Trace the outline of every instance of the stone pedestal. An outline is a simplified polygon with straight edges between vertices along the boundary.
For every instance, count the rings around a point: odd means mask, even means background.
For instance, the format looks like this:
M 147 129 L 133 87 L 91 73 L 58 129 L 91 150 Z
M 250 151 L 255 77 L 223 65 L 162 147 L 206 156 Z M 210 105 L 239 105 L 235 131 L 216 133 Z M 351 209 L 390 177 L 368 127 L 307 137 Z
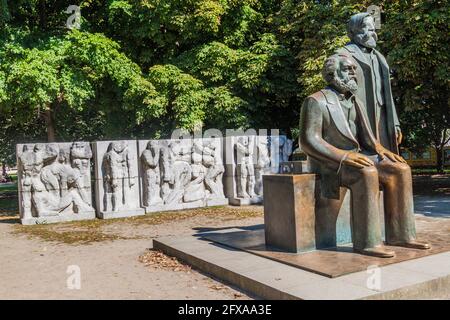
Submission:
M 315 226 L 315 214 L 314 210 L 315 192 L 315 175 L 311 174 L 299 175 L 279 175 L 267 175 L 263 177 L 264 195 L 264 217 L 266 245 L 270 246 L 291 252 L 299 252 L 315 250 L 315 238 L 314 234 Z
M 320 180 L 316 174 L 277 174 L 264 176 L 264 214 L 266 245 L 292 252 L 305 252 L 317 249 L 331 248 L 341 245 L 352 243 L 350 199 L 350 193 L 346 188 L 341 188 L 341 194 L 339 200 L 325 198 L 321 196 L 320 187 Z M 384 235 L 384 211 L 380 209 L 380 221 Z M 379 205 L 383 210 L 383 201 L 381 192 Z

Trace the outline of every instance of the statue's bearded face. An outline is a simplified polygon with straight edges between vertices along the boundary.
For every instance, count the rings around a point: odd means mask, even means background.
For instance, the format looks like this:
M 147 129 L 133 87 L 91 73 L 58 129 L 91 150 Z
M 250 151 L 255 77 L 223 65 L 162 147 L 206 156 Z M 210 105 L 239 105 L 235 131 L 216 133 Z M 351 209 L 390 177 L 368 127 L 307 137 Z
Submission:
M 358 32 L 354 35 L 354 39 L 353 40 L 358 44 L 368 48 L 375 48 L 376 46 L 376 42 L 378 39 L 378 37 L 375 31 L 375 25 L 373 17 L 369 16 L 363 20 L 361 27 Z
M 357 66 L 351 59 L 347 58 L 341 58 L 338 63 L 339 65 L 335 72 L 335 76 L 332 83 L 339 91 L 343 93 L 349 92 L 355 92 L 358 88 L 357 80 L 356 75 L 356 70 Z

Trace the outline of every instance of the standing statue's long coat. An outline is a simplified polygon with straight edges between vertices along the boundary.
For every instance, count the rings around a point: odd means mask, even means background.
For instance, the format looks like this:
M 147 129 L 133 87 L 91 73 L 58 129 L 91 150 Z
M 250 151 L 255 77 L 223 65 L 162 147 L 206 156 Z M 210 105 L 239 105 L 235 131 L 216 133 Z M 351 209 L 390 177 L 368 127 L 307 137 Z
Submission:
M 375 86 L 375 79 L 369 62 L 366 57 L 357 44 L 350 42 L 342 48 L 337 51 L 337 53 L 352 56 L 358 65 L 356 73 L 358 84 L 358 89 L 355 94 L 362 103 L 367 114 L 367 117 L 374 136 L 379 137 L 377 122 L 379 116 L 375 103 L 376 99 Z M 389 67 L 383 55 L 378 51 L 373 49 L 374 53 L 378 59 L 381 70 L 382 83 L 386 112 L 386 122 L 387 136 L 389 141 L 383 146 L 394 153 L 399 153 L 396 136 L 396 126 L 400 126 L 394 103 L 393 98 L 390 80 L 390 76 Z

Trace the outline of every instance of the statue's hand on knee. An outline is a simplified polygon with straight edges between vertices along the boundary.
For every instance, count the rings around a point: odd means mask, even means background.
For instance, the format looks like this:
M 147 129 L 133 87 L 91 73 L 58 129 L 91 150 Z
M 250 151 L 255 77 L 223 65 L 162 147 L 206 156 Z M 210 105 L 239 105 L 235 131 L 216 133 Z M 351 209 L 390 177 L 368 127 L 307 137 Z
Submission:
M 407 163 L 401 156 L 394 153 L 390 151 L 385 148 L 380 144 L 377 144 L 375 148 L 378 155 L 380 156 L 381 160 L 382 160 L 385 158 L 387 158 L 392 161 L 395 162 Z
M 342 161 L 341 159 L 341 163 L 345 165 L 362 169 L 362 168 L 367 167 L 374 166 L 374 162 L 367 157 L 362 154 L 355 152 L 348 152 L 344 157 Z

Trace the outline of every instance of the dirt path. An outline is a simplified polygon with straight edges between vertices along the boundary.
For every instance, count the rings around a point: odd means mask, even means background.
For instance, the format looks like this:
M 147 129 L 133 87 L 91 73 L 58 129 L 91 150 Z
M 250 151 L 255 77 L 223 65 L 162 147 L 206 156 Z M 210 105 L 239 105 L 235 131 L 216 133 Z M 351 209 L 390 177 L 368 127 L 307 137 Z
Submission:
M 240 292 L 176 262 L 147 253 L 147 258 L 158 258 L 159 269 L 139 262 L 139 256 L 143 255 L 152 244 L 151 239 L 160 236 L 190 234 L 197 232 L 192 228 L 219 227 L 262 224 L 262 217 L 245 218 L 236 220 L 231 217 L 216 217 L 200 215 L 179 220 L 152 225 L 145 220 L 141 222 L 121 220 L 96 223 L 93 228 L 88 224 L 72 223 L 47 226 L 33 226 L 37 231 L 30 232 L 30 228 L 13 223 L 11 217 L 3 217 L 0 224 L 0 299 L 250 299 L 245 293 Z M 81 290 L 69 289 L 67 285 L 69 266 L 79 266 L 81 278 Z M 90 227 L 89 234 L 85 236 L 89 244 L 71 244 L 73 229 L 81 235 Z M 119 240 L 98 241 L 103 235 L 115 235 Z M 43 237 L 47 239 L 59 239 L 51 242 L 42 240 Z M 256 216 L 260 213 L 261 209 L 256 208 Z

